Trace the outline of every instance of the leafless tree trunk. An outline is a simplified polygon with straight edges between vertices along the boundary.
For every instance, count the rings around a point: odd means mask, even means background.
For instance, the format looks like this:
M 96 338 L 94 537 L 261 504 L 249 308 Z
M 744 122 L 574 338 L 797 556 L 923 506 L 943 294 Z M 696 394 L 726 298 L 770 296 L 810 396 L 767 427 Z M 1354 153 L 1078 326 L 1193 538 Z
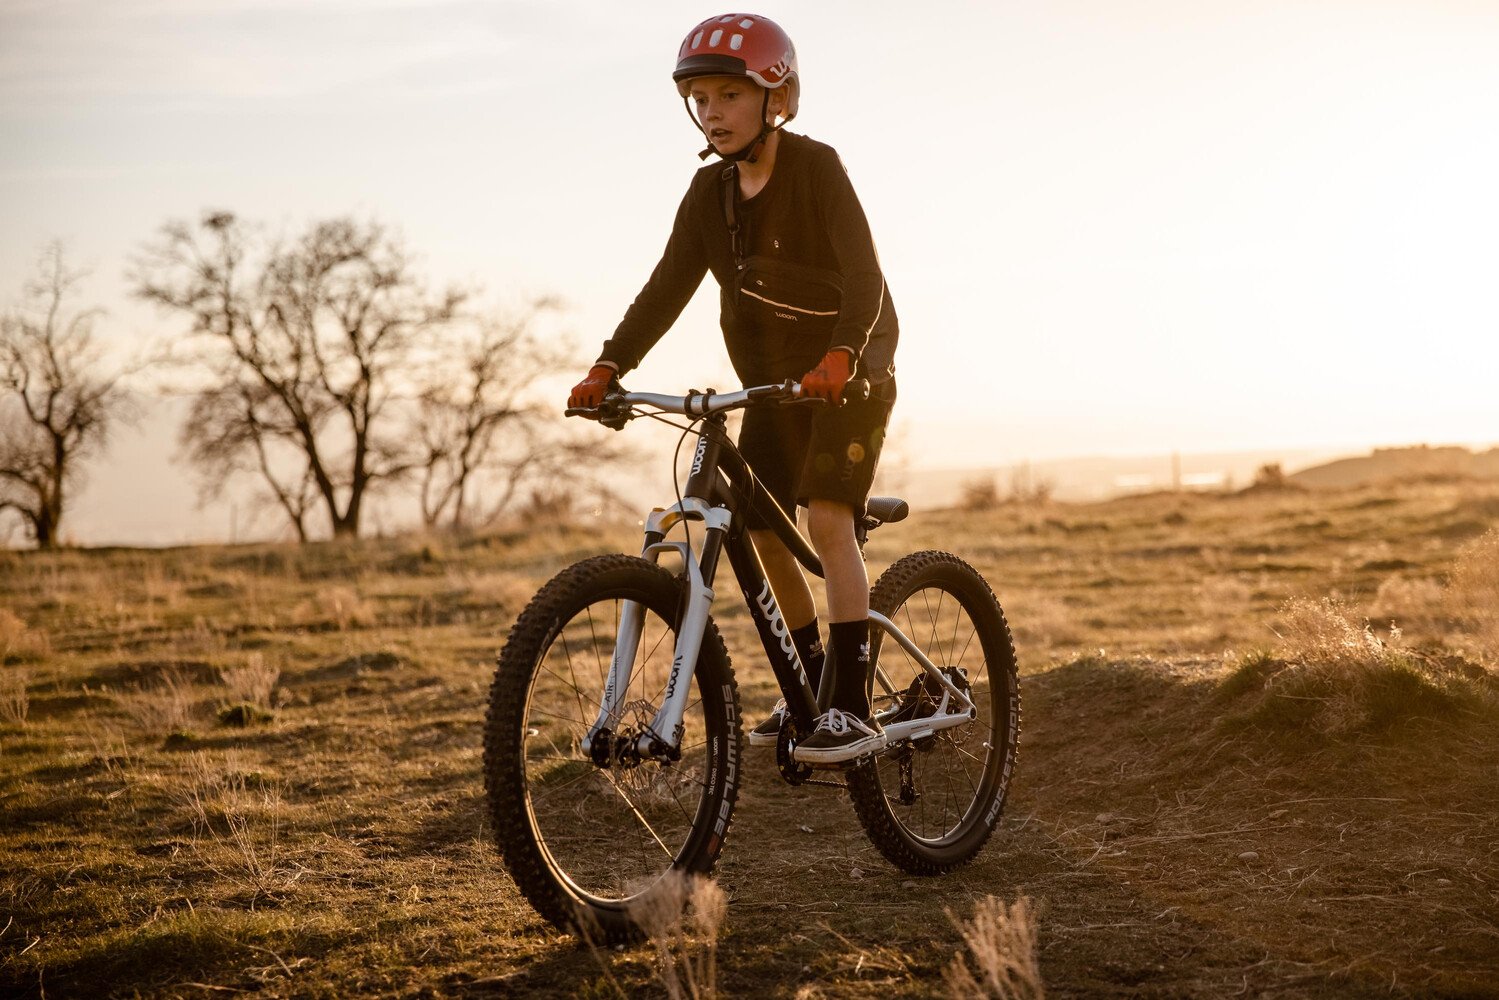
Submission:
M 188 359 L 207 375 L 206 384 L 195 392 L 191 418 L 181 434 L 186 451 L 214 489 L 238 473 L 259 476 L 301 537 L 307 538 L 310 496 L 325 515 L 334 536 L 357 536 L 364 504 L 372 491 L 412 470 L 412 454 L 400 414 L 400 400 L 414 393 L 410 369 L 418 340 L 445 333 L 466 295 L 454 289 L 433 296 L 414 275 L 404 247 L 379 225 L 338 218 L 316 223 L 294 244 L 260 252 L 246 227 L 229 213 L 208 214 L 197 231 L 181 222 L 165 226 L 157 243 L 147 247 L 134 272 L 137 294 L 191 320 Z
M 72 488 L 76 484 L 82 463 L 104 443 L 113 421 L 131 417 L 129 404 L 117 385 L 124 372 L 104 374 L 92 332 L 96 309 L 69 314 L 65 304 L 83 274 L 68 270 L 62 244 L 56 241 L 43 250 L 36 278 L 25 286 L 24 304 L 0 319 L 0 512 L 11 509 L 20 515 L 39 549 L 55 547 Z

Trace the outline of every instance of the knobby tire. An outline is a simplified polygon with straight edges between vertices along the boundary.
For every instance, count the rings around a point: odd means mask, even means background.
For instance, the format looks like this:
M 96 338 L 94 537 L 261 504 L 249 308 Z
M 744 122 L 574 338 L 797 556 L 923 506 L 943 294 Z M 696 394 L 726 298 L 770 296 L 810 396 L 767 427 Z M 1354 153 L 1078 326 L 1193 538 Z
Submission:
M 622 601 L 638 602 L 647 610 L 647 625 L 620 726 L 647 721 L 661 702 L 685 595 L 684 582 L 653 563 L 623 554 L 590 558 L 563 571 L 541 589 L 517 619 L 498 660 L 485 724 L 484 767 L 490 818 L 504 863 L 523 895 L 551 923 L 596 943 L 635 940 L 642 934 L 634 918 L 669 871 L 709 874 L 722 849 L 737 796 L 742 744 L 737 692 L 730 662 L 717 627 L 709 621 L 693 677 L 682 739 L 683 760 L 667 766 L 650 759 L 633 765 L 596 766 L 578 745 L 597 713 Z
M 848 772 L 848 790 L 857 815 L 871 841 L 887 860 L 906 872 L 924 875 L 943 874 L 971 860 L 984 846 L 1000 820 L 1017 756 L 1020 704 L 1015 648 L 1003 611 L 981 574 L 951 553 L 927 550 L 906 556 L 882 573 L 871 593 L 871 608 L 894 621 L 938 668 L 962 666 L 973 685 L 978 719 L 919 741 L 904 740 Z M 897 691 L 921 674 L 917 662 L 877 626 L 872 628 L 871 653 L 892 679 Z M 905 754 L 919 794 L 913 803 L 900 801 L 900 757 Z M 897 703 L 877 686 L 874 710 Z

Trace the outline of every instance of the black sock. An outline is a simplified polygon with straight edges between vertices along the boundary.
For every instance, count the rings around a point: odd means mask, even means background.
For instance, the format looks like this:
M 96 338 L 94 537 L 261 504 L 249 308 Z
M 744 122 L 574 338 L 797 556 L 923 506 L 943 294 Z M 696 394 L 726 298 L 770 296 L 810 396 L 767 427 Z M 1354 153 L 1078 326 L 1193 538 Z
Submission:
M 825 653 L 821 638 L 818 621 L 814 618 L 809 624 L 791 630 L 790 634 L 794 647 L 806 673 L 813 692 L 818 692 L 825 661 Z
M 870 636 L 868 620 L 830 623 L 830 641 L 832 669 L 832 697 L 830 706 L 863 720 L 870 717 Z

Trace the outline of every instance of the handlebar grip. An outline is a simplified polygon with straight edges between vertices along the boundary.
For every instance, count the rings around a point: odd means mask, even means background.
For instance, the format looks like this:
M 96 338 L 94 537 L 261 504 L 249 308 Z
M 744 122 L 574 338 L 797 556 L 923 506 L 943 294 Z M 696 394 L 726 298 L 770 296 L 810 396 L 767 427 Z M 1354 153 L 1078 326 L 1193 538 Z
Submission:
M 865 401 L 869 399 L 871 389 L 869 381 L 860 377 L 849 381 L 845 386 L 842 393 L 843 402 Z

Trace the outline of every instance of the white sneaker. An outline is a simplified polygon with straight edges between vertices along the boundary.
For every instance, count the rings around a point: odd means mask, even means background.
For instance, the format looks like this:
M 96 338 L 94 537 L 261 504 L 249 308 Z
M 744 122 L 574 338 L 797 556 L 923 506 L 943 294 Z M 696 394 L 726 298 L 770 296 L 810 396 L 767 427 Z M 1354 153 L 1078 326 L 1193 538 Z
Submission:
M 836 708 L 832 708 L 818 718 L 812 734 L 796 746 L 793 756 L 797 762 L 812 765 L 828 765 L 840 763 L 879 751 L 887 745 L 887 736 L 876 720 L 861 720 Z

